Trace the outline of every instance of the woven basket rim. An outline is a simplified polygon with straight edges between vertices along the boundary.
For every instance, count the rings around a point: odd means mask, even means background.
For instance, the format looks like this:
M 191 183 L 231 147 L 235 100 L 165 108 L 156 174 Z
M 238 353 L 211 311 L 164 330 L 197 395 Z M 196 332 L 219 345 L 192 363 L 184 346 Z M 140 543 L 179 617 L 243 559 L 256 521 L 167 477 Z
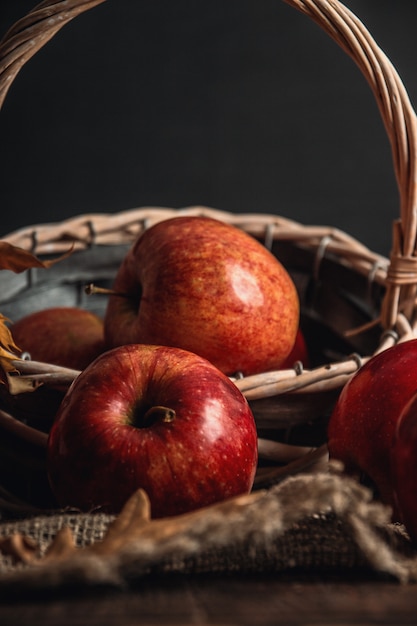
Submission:
M 330 226 L 309 225 L 272 213 L 231 212 L 202 205 L 193 205 L 177 208 L 155 206 L 143 206 L 112 213 L 98 213 L 78 214 L 62 221 L 33 224 L 18 229 L 4 236 L 3 240 L 38 255 L 59 254 L 68 249 L 70 243 L 74 245 L 74 249 L 85 249 L 94 245 L 116 245 L 131 242 L 143 230 L 162 220 L 180 216 L 204 216 L 220 220 L 242 229 L 252 235 L 263 239 L 266 247 L 270 247 L 272 241 L 286 240 L 321 248 L 323 253 L 327 251 L 344 258 L 360 273 L 370 276 L 378 282 L 384 282 L 388 271 L 389 259 L 383 255 L 375 252 L 341 229 Z

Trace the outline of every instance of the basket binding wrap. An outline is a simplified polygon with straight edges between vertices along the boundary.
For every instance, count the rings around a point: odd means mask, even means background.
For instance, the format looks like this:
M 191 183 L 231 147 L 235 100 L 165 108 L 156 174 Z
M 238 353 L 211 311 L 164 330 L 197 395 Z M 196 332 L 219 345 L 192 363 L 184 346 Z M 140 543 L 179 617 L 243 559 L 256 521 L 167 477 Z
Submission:
M 201 545 L 199 553 L 174 561 L 164 561 L 160 567 L 149 564 L 138 575 L 160 570 L 203 571 L 218 569 L 286 570 L 285 565 L 305 566 L 312 554 L 305 546 L 318 535 L 317 515 L 322 521 L 323 538 L 331 527 L 341 539 L 340 527 L 348 521 L 350 543 L 355 546 L 351 554 L 334 547 L 330 554 L 316 545 L 316 566 L 368 567 L 404 579 L 415 578 L 416 564 L 405 555 L 409 547 L 402 533 L 388 526 L 386 513 L 362 503 L 367 496 L 335 478 L 330 489 L 327 471 L 323 469 L 326 419 L 343 385 L 366 359 L 394 343 L 415 338 L 416 247 L 416 117 L 398 74 L 359 19 L 337 0 L 283 0 L 315 21 L 355 61 L 372 89 L 390 141 L 400 200 L 400 216 L 393 226 L 393 241 L 390 259 L 376 254 L 347 234 L 329 226 L 306 226 L 276 215 L 234 214 L 200 206 L 177 209 L 150 206 L 112 214 L 81 215 L 60 223 L 34 225 L 10 234 L 6 240 L 45 258 L 58 255 L 74 243 L 75 251 L 69 258 L 47 270 L 34 269 L 18 275 L 2 271 L 0 312 L 14 321 L 33 310 L 56 305 L 81 306 L 103 314 L 106 298 L 86 296 L 84 288 L 87 283 L 110 286 L 121 260 L 134 239 L 152 224 L 178 214 L 210 215 L 241 228 L 264 243 L 286 265 L 298 289 L 302 310 L 302 324 L 312 357 L 312 369 L 306 370 L 298 363 L 293 369 L 247 377 L 236 381 L 253 408 L 261 438 L 298 445 L 318 450 L 287 465 L 281 458 L 273 467 L 260 468 L 256 488 L 282 481 L 287 474 L 318 467 L 314 482 L 309 473 L 292 479 L 317 490 L 311 508 L 296 516 L 297 503 L 283 503 L 286 481 L 272 489 L 268 497 L 287 507 L 286 514 L 302 528 L 305 552 L 296 553 L 297 540 L 291 544 L 292 559 L 281 561 L 286 537 L 297 536 L 295 529 L 283 524 L 257 558 L 249 563 L 241 551 L 249 537 L 245 535 L 233 562 L 234 547 L 214 542 L 209 557 Z M 43 414 L 44 399 L 36 400 L 34 394 L 12 398 L 3 388 L 1 392 L 0 435 L 0 509 L 5 517 L 39 515 L 52 506 L 45 477 L 44 454 L 48 421 Z M 68 21 L 105 0 L 70 0 L 59 2 L 46 0 L 11 28 L 0 43 L 0 107 L 20 68 Z M 16 363 L 22 374 L 52 375 L 54 381 L 41 388 L 54 408 L 74 373 L 27 361 Z M 371 558 L 372 550 L 365 550 L 365 540 L 376 533 L 389 554 L 383 563 Z M 109 521 L 85 514 L 69 525 L 101 524 L 93 541 L 101 537 Z M 353 516 L 335 505 L 338 490 L 351 489 Z M 51 536 L 62 523 L 62 514 L 49 515 L 43 519 Z M 32 526 L 24 520 L 13 528 L 30 534 Z M 13 521 L 0 526 L 0 535 L 9 534 Z M 399 542 L 401 546 L 401 566 L 395 566 Z M 345 333 L 364 324 L 366 329 L 356 334 Z M 262 528 L 262 513 L 256 512 L 257 525 Z

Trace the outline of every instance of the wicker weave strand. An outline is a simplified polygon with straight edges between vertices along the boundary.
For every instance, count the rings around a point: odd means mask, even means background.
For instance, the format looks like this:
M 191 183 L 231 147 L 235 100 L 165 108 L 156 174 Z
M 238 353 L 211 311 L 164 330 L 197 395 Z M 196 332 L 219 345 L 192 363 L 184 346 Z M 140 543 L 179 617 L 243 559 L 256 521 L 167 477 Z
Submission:
M 407 280 L 403 281 L 402 273 L 397 271 L 399 260 L 403 257 L 408 258 L 415 257 L 417 229 L 417 185 L 416 168 L 417 146 L 417 120 L 407 93 L 398 74 L 388 58 L 375 42 L 361 21 L 341 3 L 336 0 L 283 0 L 287 3 L 305 13 L 327 32 L 356 63 L 371 87 L 381 114 L 390 141 L 394 166 L 400 198 L 400 220 L 394 229 L 400 228 L 400 242 L 394 233 L 393 257 L 396 268 L 391 272 L 382 309 L 382 323 L 385 328 L 391 328 L 395 325 L 401 301 L 410 299 L 415 293 L 415 285 L 417 281 L 417 271 L 414 265 L 408 264 L 409 269 Z
M 103 2 L 105 0 L 67 0 L 63 2 L 56 2 L 52 0 L 46 0 L 38 5 L 8 31 L 0 43 L 0 110 L 11 85 L 18 73 L 28 60 L 54 36 L 63 26 L 83 12 Z

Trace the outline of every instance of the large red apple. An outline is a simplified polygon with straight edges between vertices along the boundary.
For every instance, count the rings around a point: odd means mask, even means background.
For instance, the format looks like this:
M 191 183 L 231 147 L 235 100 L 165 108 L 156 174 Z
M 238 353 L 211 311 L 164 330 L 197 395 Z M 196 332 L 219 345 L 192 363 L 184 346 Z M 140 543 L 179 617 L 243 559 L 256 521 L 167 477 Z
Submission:
M 328 430 L 328 444 L 330 458 L 342 460 L 348 473 L 361 474 L 371 480 L 376 487 L 382 500 L 393 507 L 393 515 L 395 519 L 399 518 L 390 461 L 390 455 L 399 418 L 406 404 L 417 390 L 417 340 L 411 340 L 394 346 L 372 357 L 348 382 L 342 390 L 329 421 Z
M 27 315 L 11 325 L 10 329 L 15 343 L 22 351 L 30 354 L 31 359 L 75 369 L 82 370 L 101 353 L 104 351 L 104 333 L 103 320 L 92 312 L 76 307 L 53 307 L 37 311 Z
M 257 434 L 253 415 L 245 398 L 233 383 L 208 361 L 190 352 L 175 348 L 131 344 L 110 350 L 99 357 L 81 373 L 67 392 L 49 435 L 47 457 L 48 472 L 52 489 L 60 505 L 76 507 L 85 510 L 99 507 L 117 513 L 133 492 L 141 487 L 150 497 L 153 517 L 169 516 L 194 509 L 240 494 L 249 492 L 252 486 L 257 464 Z
M 396 508 L 400 519 L 405 525 L 408 532 L 413 541 L 417 543 L 417 392 L 405 406 L 398 420 L 390 453 L 390 463 Z
M 296 337 L 299 320 L 299 300 L 293 281 L 280 262 L 263 245 L 240 229 L 209 217 L 179 216 L 158 223 L 144 232 L 130 249 L 120 267 L 114 283 L 114 289 L 119 295 L 110 296 L 105 317 L 105 336 L 109 347 L 131 343 L 146 343 L 181 347 L 205 357 L 228 375 L 240 372 L 246 375 L 278 368 L 291 351 Z

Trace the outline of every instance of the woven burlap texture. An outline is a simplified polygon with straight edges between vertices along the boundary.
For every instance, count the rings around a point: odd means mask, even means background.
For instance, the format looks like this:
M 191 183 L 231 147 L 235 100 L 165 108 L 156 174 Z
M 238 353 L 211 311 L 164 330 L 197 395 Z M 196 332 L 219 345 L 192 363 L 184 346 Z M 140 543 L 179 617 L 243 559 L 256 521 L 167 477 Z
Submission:
M 290 477 L 279 484 L 259 494 L 255 501 L 228 508 L 210 507 L 192 523 L 169 532 L 163 538 L 147 533 L 124 541 L 110 554 L 94 554 L 85 547 L 101 541 L 114 517 L 101 514 L 56 514 L 0 524 L 0 536 L 6 537 L 16 532 L 33 538 L 39 546 L 39 559 L 36 565 L 15 565 L 8 556 L 0 561 L 0 594 L 7 593 L 12 589 L 19 592 L 105 585 L 125 588 L 152 574 L 194 574 L 211 572 L 272 573 L 285 573 L 301 571 L 305 573 L 328 572 L 351 575 L 359 571 L 404 582 L 417 581 L 417 555 L 402 526 L 390 523 L 390 510 L 372 498 L 371 492 L 355 481 L 331 471 Z M 70 527 L 79 548 L 72 557 L 45 562 L 41 559 L 57 532 L 64 526 Z M 156 522 L 149 521 L 148 529 Z

